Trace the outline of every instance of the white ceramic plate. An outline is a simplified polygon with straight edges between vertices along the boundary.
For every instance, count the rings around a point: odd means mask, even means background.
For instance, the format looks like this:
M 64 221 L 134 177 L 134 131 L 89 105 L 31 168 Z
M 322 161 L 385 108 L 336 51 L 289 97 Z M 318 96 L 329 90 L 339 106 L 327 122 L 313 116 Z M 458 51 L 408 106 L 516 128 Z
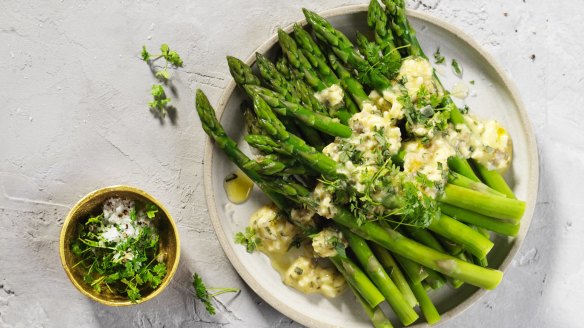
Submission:
M 471 112 L 481 117 L 496 119 L 504 124 L 511 135 L 514 143 L 514 157 L 512 166 L 507 175 L 508 180 L 519 198 L 528 202 L 518 237 L 513 239 L 495 236 L 495 246 L 488 256 L 490 267 L 505 270 L 518 250 L 527 232 L 535 205 L 538 183 L 538 161 L 535 141 L 526 113 L 513 86 L 498 64 L 471 39 L 455 27 L 421 12 L 409 11 L 408 14 L 426 53 L 431 56 L 438 46 L 449 63 L 453 57 L 462 65 L 464 72 L 462 80 L 468 82 L 474 80 L 475 84 L 470 86 L 472 95 L 464 101 L 471 108 Z M 305 295 L 283 284 L 278 273 L 272 269 L 267 257 L 258 252 L 249 255 L 241 245 L 235 245 L 233 239 L 236 232 L 244 230 L 252 213 L 268 200 L 259 190 L 254 190 L 251 199 L 241 205 L 233 205 L 228 201 L 223 188 L 223 179 L 236 168 L 222 152 L 208 140 L 205 154 L 204 175 L 206 197 L 210 215 L 217 236 L 228 258 L 246 283 L 261 297 L 272 306 L 295 321 L 310 327 L 370 327 L 370 323 L 350 291 L 334 299 L 330 300 L 318 295 Z M 458 289 L 446 287 L 430 294 L 442 316 L 442 323 L 460 313 L 478 300 L 486 291 L 466 285 Z M 244 97 L 241 92 L 235 89 L 235 83 L 231 80 L 217 106 L 217 114 L 230 136 L 239 141 L 242 149 L 249 151 L 249 147 L 242 140 L 245 130 L 239 106 Z M 358 5 L 339 8 L 321 13 L 336 27 L 352 38 L 356 31 L 367 32 L 366 17 L 367 5 Z M 435 65 L 446 88 L 450 89 L 458 79 L 452 74 L 449 66 Z M 274 35 L 256 50 L 261 53 L 272 55 L 278 50 L 277 37 Z M 247 63 L 252 64 L 255 57 L 252 53 Z M 291 31 L 291 25 L 286 30 Z

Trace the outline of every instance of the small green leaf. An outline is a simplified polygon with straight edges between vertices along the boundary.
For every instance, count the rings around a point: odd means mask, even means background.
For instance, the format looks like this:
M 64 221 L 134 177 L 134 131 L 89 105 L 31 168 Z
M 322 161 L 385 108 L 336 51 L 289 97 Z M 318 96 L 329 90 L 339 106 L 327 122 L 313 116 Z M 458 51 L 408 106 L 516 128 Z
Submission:
M 212 304 L 210 296 L 206 287 L 200 276 L 196 272 L 193 275 L 193 284 L 196 293 L 196 297 L 204 304 L 206 309 L 209 314 L 213 315 L 217 312 Z
M 146 207 L 146 214 L 148 218 L 153 219 L 158 211 L 159 211 L 157 206 L 153 204 L 147 204 Z
M 167 61 L 176 67 L 181 67 L 183 66 L 183 62 L 182 60 L 176 51 L 170 51 L 166 57 Z
M 451 66 L 453 71 L 456 76 L 461 77 L 462 75 L 462 68 L 456 59 L 452 59 Z
M 246 247 L 246 251 L 249 253 L 253 253 L 257 247 L 261 245 L 261 239 L 256 236 L 256 230 L 248 226 L 245 230 L 245 233 L 240 232 L 236 233 L 235 238 L 235 243 L 247 246 Z
M 142 48 L 141 57 L 143 61 L 148 62 L 150 59 L 150 53 L 146 50 L 146 46 L 144 45 Z
M 170 73 L 166 70 L 162 70 L 155 73 L 155 77 L 163 81 L 166 81 L 170 79 Z
M 166 44 L 162 44 L 160 48 L 161 51 L 163 56 L 165 57 L 168 56 L 169 48 L 170 47 Z
M 437 64 L 441 64 L 445 62 L 445 58 L 440 52 L 440 48 L 437 48 L 436 52 L 434 54 L 435 63 Z

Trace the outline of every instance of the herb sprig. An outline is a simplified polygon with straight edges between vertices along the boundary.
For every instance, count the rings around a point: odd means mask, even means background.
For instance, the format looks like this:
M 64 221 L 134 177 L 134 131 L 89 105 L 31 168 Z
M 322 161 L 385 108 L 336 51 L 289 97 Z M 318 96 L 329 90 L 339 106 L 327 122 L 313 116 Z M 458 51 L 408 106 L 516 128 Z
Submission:
M 197 273 L 194 273 L 192 279 L 193 286 L 195 290 L 196 296 L 205 306 L 208 313 L 212 315 L 216 314 L 216 310 L 212 302 L 212 298 L 225 293 L 232 292 L 238 293 L 241 290 L 238 288 L 207 288 L 202 279 Z M 210 291 L 215 291 L 214 293 L 210 293 Z
M 240 232 L 236 233 L 235 238 L 235 243 L 238 244 L 245 245 L 246 249 L 248 253 L 253 253 L 259 245 L 261 247 L 261 240 L 256 234 L 256 230 L 248 226 L 245 230 L 245 232 Z
M 440 48 L 437 48 L 434 54 L 435 63 L 437 64 L 441 64 L 445 62 L 445 58 L 440 52 Z
M 171 50 L 167 44 L 161 44 L 160 49 L 161 53 L 154 55 L 147 51 L 146 46 L 142 46 L 141 59 L 149 65 L 156 78 L 165 84 L 169 82 L 171 78 L 169 68 L 177 68 L 183 66 L 183 61 L 177 52 L 173 50 Z M 161 116 L 165 116 L 168 110 L 170 101 L 167 97 L 162 84 L 156 84 L 152 86 L 151 93 L 153 100 L 149 102 L 149 107 L 157 111 Z M 159 59 L 164 59 L 165 61 L 163 68 L 161 70 L 157 70 L 152 64 Z

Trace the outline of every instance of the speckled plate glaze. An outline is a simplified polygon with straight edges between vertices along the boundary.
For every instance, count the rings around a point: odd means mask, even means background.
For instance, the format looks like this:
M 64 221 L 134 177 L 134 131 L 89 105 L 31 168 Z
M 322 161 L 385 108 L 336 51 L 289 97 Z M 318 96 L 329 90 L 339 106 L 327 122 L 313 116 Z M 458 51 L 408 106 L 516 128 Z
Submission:
M 504 74 L 502 68 L 469 37 L 457 28 L 421 12 L 407 11 L 426 54 L 433 54 L 438 45 L 448 64 L 453 57 L 463 66 L 463 82 L 476 81 L 470 87 L 471 95 L 463 102 L 471 108 L 471 112 L 483 118 L 491 118 L 502 122 L 511 135 L 514 145 L 514 157 L 512 165 L 506 176 L 517 196 L 527 202 L 520 232 L 516 238 L 494 236 L 495 245 L 488 257 L 490 266 L 504 271 L 521 246 L 530 224 L 535 205 L 538 185 L 538 160 L 535 139 L 525 110 L 512 83 Z M 284 285 L 278 273 L 271 268 L 268 258 L 259 252 L 248 254 L 242 246 L 234 244 L 233 237 L 235 233 L 244 229 L 251 214 L 269 200 L 255 187 L 250 199 L 242 205 L 234 205 L 228 201 L 222 186 L 224 177 L 236 168 L 208 138 L 205 152 L 204 179 L 207 203 L 211 219 L 217 236 L 227 256 L 244 281 L 269 304 L 293 320 L 310 327 L 370 327 L 369 321 L 350 291 L 330 301 L 319 295 L 306 295 Z M 442 316 L 442 324 L 462 312 L 481 298 L 487 291 L 466 285 L 458 289 L 448 287 L 432 292 L 431 296 Z M 239 108 L 243 96 L 232 79 L 224 92 L 217 107 L 217 114 L 230 136 L 237 140 L 244 151 L 251 152 L 243 139 L 245 129 Z M 356 30 L 367 32 L 366 18 L 367 4 L 334 9 L 320 13 L 351 38 Z M 434 65 L 446 88 L 450 89 L 459 79 L 452 74 L 450 65 Z M 273 56 L 278 49 L 276 34 L 260 46 L 256 51 Z M 247 60 L 247 64 L 253 64 L 255 57 L 253 53 Z M 420 320 L 415 327 L 428 326 Z M 291 25 L 284 30 L 292 31 Z

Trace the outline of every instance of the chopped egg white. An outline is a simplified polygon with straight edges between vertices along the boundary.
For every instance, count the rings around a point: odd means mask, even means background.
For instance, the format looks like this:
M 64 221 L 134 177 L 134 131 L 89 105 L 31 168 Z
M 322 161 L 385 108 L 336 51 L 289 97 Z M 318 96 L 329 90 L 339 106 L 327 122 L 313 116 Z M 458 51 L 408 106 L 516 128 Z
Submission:
M 399 73 L 397 78 L 398 80 L 402 79 L 405 81 L 404 85 L 413 102 L 415 101 L 419 90 L 423 86 L 430 92 L 436 92 L 437 89 L 434 83 L 433 74 L 434 72 L 430 62 L 420 57 L 408 57 L 402 61 Z
M 324 105 L 331 108 L 336 108 L 340 107 L 343 103 L 344 93 L 343 89 L 337 84 L 334 84 L 329 87 L 319 92 L 316 92 L 314 95 L 317 100 Z

